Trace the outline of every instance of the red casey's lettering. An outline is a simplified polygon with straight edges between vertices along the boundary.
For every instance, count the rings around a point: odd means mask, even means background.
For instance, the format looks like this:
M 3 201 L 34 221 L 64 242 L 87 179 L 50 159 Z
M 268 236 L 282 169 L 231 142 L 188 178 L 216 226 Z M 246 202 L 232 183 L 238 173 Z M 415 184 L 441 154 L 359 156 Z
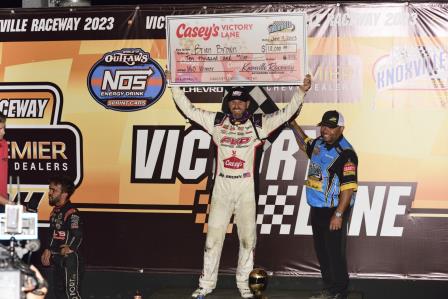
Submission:
M 219 30 L 219 26 L 218 26 L 214 24 L 213 25 L 208 27 L 204 26 L 196 26 L 190 27 L 185 24 L 186 23 L 181 23 L 178 27 L 176 31 L 176 36 L 179 38 L 197 37 L 201 37 L 205 40 L 209 40 L 211 36 L 215 36 L 214 37 L 218 36 Z

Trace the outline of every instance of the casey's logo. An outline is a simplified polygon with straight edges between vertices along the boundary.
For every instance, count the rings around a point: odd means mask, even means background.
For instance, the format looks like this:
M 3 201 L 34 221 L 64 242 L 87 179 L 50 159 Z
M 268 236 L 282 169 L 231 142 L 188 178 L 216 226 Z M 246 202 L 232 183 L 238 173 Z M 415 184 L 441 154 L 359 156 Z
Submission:
M 244 167 L 245 161 L 240 159 L 237 157 L 236 156 L 236 152 L 234 151 L 232 151 L 233 153 L 232 157 L 224 159 L 223 162 L 224 162 L 224 166 L 225 168 L 236 169 L 243 169 Z
M 201 37 L 205 40 L 209 40 L 211 36 L 215 36 L 214 37 L 218 36 L 219 30 L 219 26 L 218 26 L 214 24 L 213 25 L 208 27 L 206 26 L 195 26 L 191 27 L 187 26 L 185 23 L 181 23 L 176 30 L 176 35 L 178 38 L 182 38 Z

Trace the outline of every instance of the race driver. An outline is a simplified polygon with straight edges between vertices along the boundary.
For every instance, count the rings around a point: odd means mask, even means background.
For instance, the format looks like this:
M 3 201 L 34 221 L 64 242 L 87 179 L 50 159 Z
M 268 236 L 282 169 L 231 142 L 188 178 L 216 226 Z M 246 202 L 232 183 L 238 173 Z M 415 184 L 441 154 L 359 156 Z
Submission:
M 79 248 L 82 242 L 83 236 L 83 225 L 79 211 L 75 208 L 70 199 L 75 190 L 74 182 L 66 176 L 52 177 L 50 180 L 48 196 L 49 198 L 49 205 L 53 207 L 50 217 L 50 227 L 49 231 L 50 243 L 43 252 L 41 257 L 41 261 L 44 266 L 49 266 L 53 263 L 53 287 L 56 298 L 61 299 L 81 299 L 80 290 L 81 279 L 83 267 L 80 261 Z
M 251 114 L 247 111 L 250 104 L 248 93 L 245 88 L 237 87 L 230 90 L 223 100 L 228 106 L 230 113 L 226 114 L 222 112 L 210 112 L 194 107 L 179 87 L 171 87 L 174 102 L 186 117 L 199 125 L 212 136 L 213 142 L 217 145 L 216 166 L 214 173 L 214 184 L 208 221 L 208 229 L 204 252 L 204 265 L 202 274 L 199 280 L 199 288 L 193 292 L 192 297 L 196 298 L 210 294 L 216 286 L 219 264 L 222 248 L 230 218 L 234 214 L 240 244 L 238 262 L 236 273 L 237 286 L 242 298 L 252 298 L 253 295 L 248 286 L 249 274 L 253 268 L 254 258 L 253 253 L 256 241 L 256 217 L 255 182 L 258 171 L 258 166 L 256 162 L 256 150 L 262 147 L 263 141 L 272 132 L 298 114 L 301 108 L 305 94 L 311 86 L 311 78 L 308 74 L 304 80 L 304 84 L 295 92 L 290 103 L 283 108 L 271 114 Z M 168 79 L 171 74 L 167 72 Z

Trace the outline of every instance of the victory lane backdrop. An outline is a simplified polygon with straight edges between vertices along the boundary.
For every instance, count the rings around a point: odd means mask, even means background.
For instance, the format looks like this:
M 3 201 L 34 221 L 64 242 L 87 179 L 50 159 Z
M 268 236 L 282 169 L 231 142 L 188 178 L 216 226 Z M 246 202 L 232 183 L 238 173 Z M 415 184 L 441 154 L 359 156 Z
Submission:
M 41 223 L 40 237 L 45 238 L 50 208 L 47 201 L 48 177 L 64 173 L 74 177 L 77 188 L 73 200 L 82 212 L 86 227 L 84 249 L 86 265 L 91 268 L 142 269 L 150 271 L 200 272 L 210 199 L 213 148 L 210 136 L 200 129 L 187 123 L 175 107 L 163 72 L 166 64 L 165 16 L 212 13 L 253 13 L 291 10 L 307 12 L 308 21 L 308 68 L 314 80 L 298 120 L 309 136 L 316 137 L 320 133 L 317 124 L 325 110 L 336 109 L 344 114 L 347 124 L 344 133 L 353 144 L 359 156 L 359 188 L 349 227 L 348 251 L 350 272 L 359 276 L 383 276 L 448 279 L 445 245 L 448 241 L 448 187 L 445 173 L 448 168 L 447 57 L 446 43 L 448 23 L 442 16 L 448 13 L 445 3 L 420 3 L 334 4 L 318 3 L 304 5 L 223 5 L 117 6 L 68 9 L 17 10 L 0 12 L 0 77 L 0 111 L 8 116 L 9 168 L 13 176 L 20 176 L 24 184 L 19 191 L 26 193 L 22 200 L 38 209 Z M 278 274 L 293 275 L 318 275 L 318 269 L 312 245 L 309 211 L 303 186 L 309 161 L 299 150 L 292 131 L 285 128 L 264 152 L 261 167 L 257 217 L 258 237 L 256 264 Z M 258 107 L 274 111 L 290 101 L 296 86 L 266 86 L 250 91 Z M 195 105 L 211 111 L 220 111 L 225 87 L 190 87 L 185 88 L 186 94 Z M 221 264 L 223 271 L 234 272 L 238 245 L 235 226 L 230 223 Z M 17 196 L 17 186 L 11 186 L 13 196 Z M 99 250 L 106 244 L 109 250 Z

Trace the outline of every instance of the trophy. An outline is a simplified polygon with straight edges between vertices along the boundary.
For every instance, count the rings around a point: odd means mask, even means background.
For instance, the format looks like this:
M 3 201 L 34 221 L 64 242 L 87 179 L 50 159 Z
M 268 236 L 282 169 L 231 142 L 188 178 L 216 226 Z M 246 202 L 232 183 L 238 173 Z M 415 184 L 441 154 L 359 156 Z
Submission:
M 267 272 L 263 269 L 259 268 L 255 268 L 250 272 L 249 277 L 249 287 L 254 294 L 254 298 L 257 299 L 267 299 L 267 297 L 263 296 L 262 292 L 266 289 L 268 280 L 267 279 Z

